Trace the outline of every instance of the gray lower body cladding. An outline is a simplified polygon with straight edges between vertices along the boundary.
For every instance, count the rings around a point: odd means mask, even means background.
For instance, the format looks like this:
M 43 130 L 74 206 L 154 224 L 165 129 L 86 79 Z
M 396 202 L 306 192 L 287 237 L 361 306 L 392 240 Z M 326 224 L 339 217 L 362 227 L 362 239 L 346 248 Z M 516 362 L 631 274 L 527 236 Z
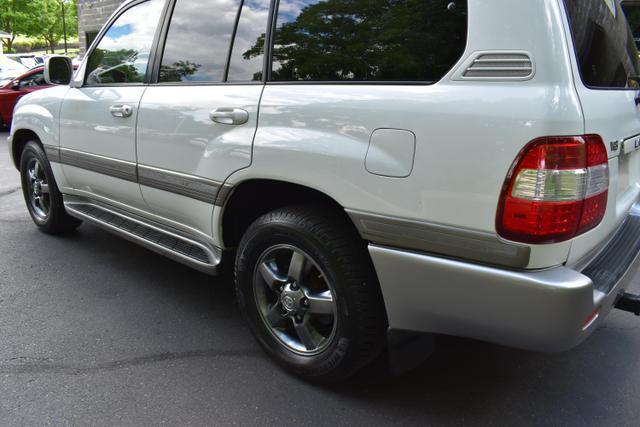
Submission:
M 631 278 L 640 267 L 640 234 L 632 233 L 640 223 L 639 213 L 633 210 L 606 247 L 581 272 L 562 266 L 549 269 L 532 271 L 507 269 L 370 244 L 369 251 L 379 277 L 390 326 L 394 329 L 463 336 L 515 347 L 538 351 L 562 351 L 573 347 L 585 339 L 597 328 L 627 288 Z M 624 253 L 625 257 L 617 257 L 618 253 Z

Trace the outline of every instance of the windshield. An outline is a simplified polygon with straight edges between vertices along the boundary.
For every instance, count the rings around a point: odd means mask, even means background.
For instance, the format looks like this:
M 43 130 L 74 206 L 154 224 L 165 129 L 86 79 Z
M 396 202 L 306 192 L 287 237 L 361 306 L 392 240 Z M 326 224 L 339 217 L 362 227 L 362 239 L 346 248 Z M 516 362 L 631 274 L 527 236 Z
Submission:
M 27 67 L 9 58 L 0 55 L 0 80 L 12 79 L 22 74 L 28 70 Z
M 640 66 L 638 53 L 632 32 L 618 0 L 565 0 L 573 39 L 583 81 L 586 86 L 597 88 L 626 88 L 637 89 L 636 79 L 640 74 Z

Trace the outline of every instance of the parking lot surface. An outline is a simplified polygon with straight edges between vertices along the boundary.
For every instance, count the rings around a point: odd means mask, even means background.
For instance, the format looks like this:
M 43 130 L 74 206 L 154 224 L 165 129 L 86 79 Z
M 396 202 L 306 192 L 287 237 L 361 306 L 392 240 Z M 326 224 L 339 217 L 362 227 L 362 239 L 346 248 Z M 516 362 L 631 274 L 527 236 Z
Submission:
M 31 222 L 23 202 L 17 172 L 10 163 L 4 133 L 0 137 L 0 425 L 153 425 L 163 423 L 174 425 L 450 425 L 637 425 L 640 412 L 640 318 L 615 311 L 587 342 L 572 351 L 559 354 L 536 354 L 459 338 L 439 337 L 433 357 L 416 369 L 395 379 L 371 373 L 341 385 L 322 386 L 306 383 L 283 372 L 268 359 L 253 340 L 236 307 L 231 277 L 210 278 L 85 223 L 73 236 L 58 238 L 40 233 Z

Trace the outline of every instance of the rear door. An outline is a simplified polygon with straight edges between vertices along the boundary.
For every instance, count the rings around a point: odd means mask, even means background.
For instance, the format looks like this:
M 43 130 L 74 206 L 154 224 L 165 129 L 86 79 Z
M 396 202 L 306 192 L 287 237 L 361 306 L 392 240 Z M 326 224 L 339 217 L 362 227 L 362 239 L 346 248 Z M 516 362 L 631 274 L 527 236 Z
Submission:
M 64 173 L 70 186 L 78 193 L 110 203 L 122 204 L 127 207 L 146 208 L 140 193 L 136 172 L 136 124 L 139 102 L 146 88 L 145 82 L 148 60 L 163 9 L 166 0 L 135 1 L 120 13 L 103 35 L 95 48 L 89 55 L 85 69 L 84 81 L 81 87 L 71 88 L 62 104 L 60 128 L 60 147 Z
M 176 227 L 185 231 L 211 236 L 213 207 L 223 182 L 234 171 L 248 166 L 251 161 L 251 147 L 257 124 L 258 106 L 263 87 L 262 78 L 263 58 L 244 59 L 244 52 L 250 48 L 250 43 L 266 31 L 269 3 L 245 1 L 240 14 L 241 0 L 212 0 L 204 3 L 197 0 L 175 0 L 164 43 L 160 43 L 159 66 L 156 71 L 155 83 L 149 87 L 142 98 L 138 120 L 138 140 L 137 147 L 139 180 L 144 198 L 154 213 Z M 235 32 L 235 45 L 231 42 Z
M 640 136 L 640 94 L 637 78 L 640 74 L 640 62 L 635 42 L 619 0 L 565 0 L 570 35 L 574 46 L 574 72 L 576 86 L 583 109 L 586 134 L 598 134 L 602 137 L 609 152 L 610 182 L 607 212 L 601 226 L 580 237 L 573 243 L 569 262 L 576 262 L 610 235 L 626 216 L 631 205 L 636 202 L 640 193 Z

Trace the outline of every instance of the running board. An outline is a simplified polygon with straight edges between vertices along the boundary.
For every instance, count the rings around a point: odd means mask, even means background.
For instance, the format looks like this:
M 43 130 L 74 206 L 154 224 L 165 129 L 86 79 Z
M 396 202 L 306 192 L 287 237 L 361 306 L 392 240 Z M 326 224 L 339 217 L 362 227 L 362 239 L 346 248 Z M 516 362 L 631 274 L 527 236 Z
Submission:
M 63 203 L 69 215 L 96 225 L 158 253 L 208 274 L 216 275 L 221 258 L 221 251 L 217 249 L 180 235 L 156 225 L 152 225 L 148 223 L 100 205 L 75 201 Z

